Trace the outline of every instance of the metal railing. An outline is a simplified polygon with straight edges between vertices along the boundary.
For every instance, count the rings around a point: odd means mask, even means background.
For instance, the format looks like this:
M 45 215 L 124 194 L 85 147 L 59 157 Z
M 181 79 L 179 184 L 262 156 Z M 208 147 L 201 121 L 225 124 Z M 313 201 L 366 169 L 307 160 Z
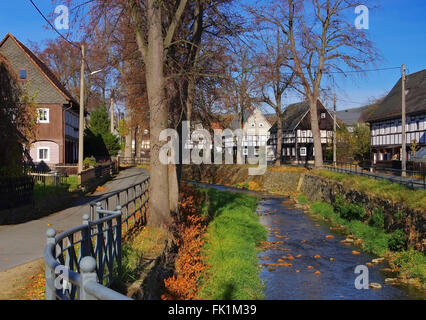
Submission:
M 149 165 L 150 161 L 150 158 L 148 157 L 119 157 L 119 164 L 122 165 Z
M 108 288 L 118 278 L 121 266 L 122 235 L 136 225 L 145 224 L 149 195 L 148 190 L 149 176 L 142 181 L 127 188 L 113 192 L 102 197 L 95 203 L 90 203 L 91 215 L 87 214 L 83 215 L 83 224 L 56 235 L 56 231 L 52 227 L 47 230 L 47 244 L 44 255 L 46 266 L 45 276 L 46 280 L 46 300 L 111 299 L 128 299 L 127 297 Z M 108 210 L 114 201 L 115 201 L 115 210 Z
M 34 172 L 30 172 L 27 174 L 33 178 L 34 182 L 44 184 L 42 185 L 46 186 L 46 184 L 56 186 L 62 184 L 66 184 L 68 175 L 63 174 L 59 174 L 58 172 L 54 171 L 55 172 L 43 173 Z
M 333 163 L 325 163 L 323 168 L 331 171 L 345 173 L 355 174 L 372 178 L 386 180 L 392 182 L 401 184 L 413 189 L 420 188 L 426 189 L 426 173 L 421 171 L 405 170 L 406 175 L 405 177 L 401 174 L 404 172 L 400 169 L 388 168 L 378 168 L 373 166 L 350 163 L 339 162 L 334 165 Z

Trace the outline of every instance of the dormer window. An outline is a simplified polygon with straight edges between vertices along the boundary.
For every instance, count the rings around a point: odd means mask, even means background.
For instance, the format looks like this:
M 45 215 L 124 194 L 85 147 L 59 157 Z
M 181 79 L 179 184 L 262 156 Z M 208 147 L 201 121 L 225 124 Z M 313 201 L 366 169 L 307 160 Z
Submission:
M 259 127 L 262 127 L 260 128 L 264 127 L 264 125 L 261 121 L 261 123 L 259 123 Z
M 20 69 L 19 72 L 19 80 L 27 80 L 28 78 L 28 73 L 26 69 Z
M 252 127 L 255 127 L 255 123 L 250 123 L 251 128 Z
M 327 113 L 323 112 L 321 114 L 321 119 L 325 119 L 326 118 L 326 114 Z

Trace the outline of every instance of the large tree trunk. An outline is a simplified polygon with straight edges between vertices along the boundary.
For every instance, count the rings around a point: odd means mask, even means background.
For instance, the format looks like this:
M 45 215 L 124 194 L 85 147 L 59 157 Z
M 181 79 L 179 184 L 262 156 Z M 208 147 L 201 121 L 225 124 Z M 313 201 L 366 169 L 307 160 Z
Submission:
M 315 163 L 315 168 L 321 168 L 323 165 L 323 158 L 321 141 L 320 130 L 318 121 L 317 106 L 317 99 L 313 99 L 315 100 L 310 100 L 310 106 L 311 124 L 311 128 L 313 137 L 315 153 L 314 159 Z
M 160 162 L 159 155 L 160 149 L 164 143 L 159 141 L 159 137 L 162 130 L 167 128 L 168 124 L 168 107 L 165 92 L 165 82 L 163 70 L 164 60 L 164 52 L 162 31 L 161 6 L 154 0 L 148 0 L 148 48 L 145 62 L 146 72 L 147 91 L 150 111 L 150 143 L 151 147 L 150 164 L 150 200 L 149 205 L 150 211 L 148 224 L 157 227 L 166 227 L 170 226 L 172 219 L 170 212 L 169 199 L 168 174 L 168 166 Z
M 128 133 L 125 138 L 125 158 L 132 158 L 132 128 L 129 127 L 128 132 Z M 128 114 L 126 117 L 126 125 L 129 126 L 130 121 L 130 117 Z
M 141 156 L 141 143 L 142 131 L 139 125 L 135 127 L 135 156 L 136 158 L 140 158 Z
M 282 121 L 281 116 L 279 116 L 277 122 L 277 140 L 276 155 L 275 166 L 280 166 L 281 164 L 282 154 L 282 150 L 283 134 Z
M 175 214 L 177 215 L 178 213 L 179 184 L 178 180 L 177 171 L 177 166 L 174 164 L 169 164 L 168 167 L 169 189 L 169 199 L 170 211 Z

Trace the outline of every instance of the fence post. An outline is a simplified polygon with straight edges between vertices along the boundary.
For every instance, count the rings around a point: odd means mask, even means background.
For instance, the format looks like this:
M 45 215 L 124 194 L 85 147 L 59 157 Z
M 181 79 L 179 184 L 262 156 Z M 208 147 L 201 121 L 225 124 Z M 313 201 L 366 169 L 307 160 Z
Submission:
M 91 236 L 90 231 L 89 220 L 90 216 L 88 214 L 84 214 L 83 217 L 83 225 L 87 226 L 86 227 L 82 232 L 81 252 L 81 256 L 83 257 L 91 255 L 90 254 L 90 246 Z
M 102 207 L 102 203 L 101 202 L 97 202 L 96 205 L 96 219 L 98 219 L 102 218 L 101 215 L 101 213 L 98 213 L 100 212 L 98 211 L 102 209 L 101 205 Z
M 96 261 L 93 257 L 89 256 L 83 257 L 80 263 L 81 277 L 80 296 L 80 300 L 96 300 L 96 297 L 86 292 L 85 288 L 84 288 L 87 283 L 91 281 L 93 281 L 97 282 L 97 276 L 95 271 L 96 269 Z
M 49 284 L 54 285 L 55 281 L 55 273 L 53 269 L 52 271 L 47 263 L 45 265 L 45 277 L 46 281 L 45 286 L 45 299 L 48 300 L 55 300 L 56 298 L 55 289 L 50 287 Z M 55 245 L 55 239 L 56 233 L 55 229 L 51 228 L 50 228 L 46 230 L 47 241 L 47 245 L 51 244 Z M 56 254 L 54 253 L 55 258 L 56 258 Z M 53 250 L 56 250 L 56 246 L 55 249 Z
M 122 253 L 122 222 L 121 213 L 122 209 L 121 205 L 118 205 L 116 209 L 117 213 L 120 213 L 120 216 L 117 217 L 117 231 L 116 235 L 117 249 L 117 261 L 119 273 L 121 269 Z

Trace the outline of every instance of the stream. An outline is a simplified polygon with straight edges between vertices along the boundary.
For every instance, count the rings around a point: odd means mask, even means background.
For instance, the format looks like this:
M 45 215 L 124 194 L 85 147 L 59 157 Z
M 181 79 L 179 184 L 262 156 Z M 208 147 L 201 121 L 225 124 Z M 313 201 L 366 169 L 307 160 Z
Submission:
M 270 300 L 332 299 L 359 300 L 392 300 L 425 299 L 425 295 L 413 287 L 402 285 L 397 286 L 385 283 L 386 275 L 380 270 L 387 267 L 386 263 L 373 264 L 368 267 L 369 283 L 380 283 L 382 289 L 355 289 L 355 279 L 360 275 L 355 273 L 356 266 L 363 265 L 377 257 L 351 245 L 341 243 L 346 237 L 330 231 L 326 222 L 312 218 L 302 210 L 294 207 L 287 197 L 259 194 L 259 193 L 225 186 L 194 183 L 199 186 L 212 188 L 227 191 L 251 193 L 261 197 L 257 209 L 261 222 L 268 230 L 268 240 L 274 244 L 258 254 L 259 264 L 263 265 L 260 276 L 265 285 L 265 299 Z M 282 266 L 274 266 L 270 264 L 282 263 Z M 356 255 L 352 254 L 353 250 L 359 251 Z

